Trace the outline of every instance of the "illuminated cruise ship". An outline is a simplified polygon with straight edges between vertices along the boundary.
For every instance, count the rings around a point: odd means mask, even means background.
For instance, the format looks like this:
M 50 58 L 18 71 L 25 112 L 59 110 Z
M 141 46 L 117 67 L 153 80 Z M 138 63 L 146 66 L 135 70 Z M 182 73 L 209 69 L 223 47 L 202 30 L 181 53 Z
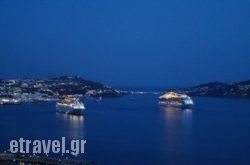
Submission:
M 165 106 L 176 107 L 186 109 L 192 108 L 194 104 L 193 101 L 188 95 L 184 94 L 180 94 L 173 92 L 167 92 L 167 93 L 159 97 L 159 104 Z
M 83 111 L 85 108 L 84 104 L 77 98 L 72 97 L 68 97 L 68 96 L 63 99 L 56 102 L 56 108 L 58 112 L 67 113 L 65 114 L 81 115 L 83 114 Z

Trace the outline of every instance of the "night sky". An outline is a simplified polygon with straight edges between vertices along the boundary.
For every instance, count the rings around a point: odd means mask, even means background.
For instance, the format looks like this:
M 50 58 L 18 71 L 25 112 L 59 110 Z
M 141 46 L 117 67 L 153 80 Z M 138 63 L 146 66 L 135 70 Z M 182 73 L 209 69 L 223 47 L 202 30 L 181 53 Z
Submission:
M 125 0 L 121 1 L 117 0 L 0 0 L 0 78 L 11 78 L 34 77 L 48 78 L 60 75 L 78 75 L 88 79 L 98 81 L 110 85 L 163 86 L 188 86 L 211 81 L 236 82 L 242 80 L 250 79 L 250 0 L 244 0 Z

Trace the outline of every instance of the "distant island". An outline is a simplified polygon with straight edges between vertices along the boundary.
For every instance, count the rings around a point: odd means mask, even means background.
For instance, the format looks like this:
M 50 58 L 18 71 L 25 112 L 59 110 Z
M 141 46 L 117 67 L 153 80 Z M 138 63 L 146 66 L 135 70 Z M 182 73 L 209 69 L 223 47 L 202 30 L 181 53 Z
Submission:
M 88 96 L 95 97 L 99 96 L 106 97 L 118 97 L 126 93 L 125 91 L 117 90 L 97 82 L 86 80 L 81 77 L 77 76 L 69 77 L 71 76 L 61 76 L 57 77 L 48 79 L 34 79 L 32 78 L 16 79 L 0 80 L 0 99 L 9 103 L 32 102 L 38 102 L 56 100 L 65 95 L 69 95 Z
M 101 83 L 84 79 L 84 78 L 77 76 L 60 76 L 55 78 L 45 79 L 35 79 L 31 78 L 15 79 L 4 79 L 0 80 L 0 104 L 18 104 L 24 102 L 40 102 L 57 100 L 67 95 L 83 96 L 96 97 L 119 97 L 125 94 L 135 93 L 140 94 L 159 94 L 159 92 L 140 92 L 126 91 L 115 89 L 111 87 L 106 86 Z M 242 81 L 243 82 L 234 83 L 212 82 L 195 86 L 190 88 L 183 88 L 177 90 L 192 96 L 220 97 L 227 98 L 250 98 L 250 80 Z
M 195 86 L 190 88 L 184 89 L 184 92 L 189 95 L 194 96 L 199 96 L 216 97 L 235 98 L 250 98 L 250 80 L 246 80 L 248 81 L 243 81 L 236 83 L 226 83 L 215 81 L 217 82 L 212 82 Z

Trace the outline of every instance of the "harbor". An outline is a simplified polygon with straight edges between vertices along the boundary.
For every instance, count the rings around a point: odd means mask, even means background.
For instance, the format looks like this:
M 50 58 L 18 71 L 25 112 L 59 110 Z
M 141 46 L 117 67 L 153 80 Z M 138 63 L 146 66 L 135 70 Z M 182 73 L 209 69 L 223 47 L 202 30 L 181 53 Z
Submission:
M 93 97 L 97 97 L 101 96 L 106 97 L 118 97 L 128 93 L 127 91 L 123 91 L 111 88 L 100 83 L 83 79 L 82 77 L 76 76 L 60 76 L 55 78 L 45 79 L 35 79 L 31 78 L 15 79 L 5 79 L 0 80 L 0 104 L 7 105 L 17 105 L 23 103 L 39 103 L 44 102 L 55 101 L 60 100 L 61 96 L 70 95 L 80 97 L 84 96 Z
M 67 149 L 70 149 L 71 140 L 79 140 L 83 139 L 87 141 L 84 154 L 80 154 L 76 157 L 68 154 L 59 154 L 49 153 L 49 158 L 54 157 L 51 162 L 61 163 L 59 159 L 63 159 L 65 164 L 67 155 L 69 159 L 89 160 L 101 165 L 107 165 L 160 164 L 177 164 L 175 165 L 190 164 L 195 165 L 204 164 L 205 159 L 209 165 L 216 163 L 221 164 L 247 164 L 250 160 L 248 154 L 250 150 L 245 146 L 249 146 L 249 118 L 250 120 L 249 108 L 250 104 L 248 99 L 226 99 L 199 97 L 191 97 L 195 105 L 193 110 L 158 105 L 158 95 L 139 95 L 134 94 L 135 101 L 129 101 L 130 96 L 128 95 L 114 99 L 109 98 L 105 98 L 101 104 L 97 103 L 94 98 L 86 98 L 84 102 L 88 111 L 82 116 L 70 115 L 63 113 L 55 113 L 55 103 L 50 102 L 42 104 L 22 104 L 18 106 L 1 106 L 0 114 L 1 118 L 1 138 L 0 149 L 8 151 L 11 140 L 17 140 L 22 137 L 31 140 L 59 140 L 64 136 L 68 139 L 65 144 Z M 10 161 L 3 160 L 1 164 L 15 163 L 11 157 Z M 44 157 L 43 162 L 46 162 L 46 154 L 36 154 L 36 156 Z M 32 158 L 27 157 L 34 154 L 29 154 L 26 158 L 29 162 Z M 230 137 L 233 133 L 236 136 Z M 37 162 L 38 158 L 33 158 Z

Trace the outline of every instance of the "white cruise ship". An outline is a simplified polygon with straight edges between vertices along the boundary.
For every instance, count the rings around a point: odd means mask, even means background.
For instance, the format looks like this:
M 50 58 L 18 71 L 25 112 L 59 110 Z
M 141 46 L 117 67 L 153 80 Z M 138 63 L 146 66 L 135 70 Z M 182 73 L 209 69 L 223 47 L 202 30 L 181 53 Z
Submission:
M 167 93 L 159 97 L 159 104 L 165 106 L 176 107 L 185 109 L 189 109 L 193 107 L 194 104 L 193 101 L 188 95 L 184 94 L 180 94 L 173 92 L 167 92 Z
M 85 108 L 84 104 L 77 98 L 71 97 L 65 97 L 65 98 L 56 102 L 56 108 L 58 112 L 67 113 L 65 114 L 81 115 L 83 114 L 83 111 Z
M 10 98 L 1 98 L 0 100 L 0 104 L 7 105 L 17 105 L 21 104 L 21 100 L 20 99 Z

